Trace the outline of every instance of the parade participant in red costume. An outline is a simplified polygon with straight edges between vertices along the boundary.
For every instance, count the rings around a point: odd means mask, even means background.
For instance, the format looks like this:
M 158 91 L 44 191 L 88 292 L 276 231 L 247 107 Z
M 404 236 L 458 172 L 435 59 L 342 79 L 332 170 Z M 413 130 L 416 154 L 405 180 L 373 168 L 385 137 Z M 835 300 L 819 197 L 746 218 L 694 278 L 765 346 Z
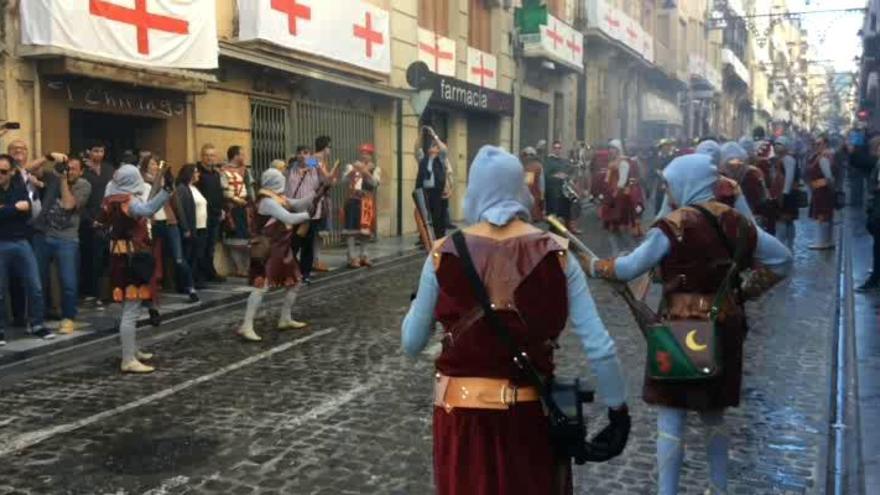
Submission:
M 548 379 L 554 375 L 553 347 L 568 322 L 581 341 L 592 366 L 599 395 L 610 409 L 611 424 L 604 431 L 615 432 L 611 455 L 622 452 L 629 427 L 623 378 L 613 342 L 599 316 L 577 259 L 567 251 L 567 241 L 527 224 L 529 207 L 523 187 L 524 171 L 517 158 L 496 147 L 486 146 L 479 151 L 471 167 L 464 212 L 469 224 L 461 238 L 445 238 L 438 241 L 423 267 L 418 291 L 402 326 L 402 344 L 408 355 L 418 355 L 430 342 L 437 319 L 444 329 L 443 348 L 437 360 L 433 415 L 435 484 L 438 495 L 555 495 L 572 493 L 570 464 L 556 456 L 549 438 L 549 423 L 536 389 L 514 363 L 514 354 L 481 310 L 467 263 L 455 243 L 463 242 L 499 319 L 534 366 Z
M 684 431 L 686 415 L 690 410 L 699 413 L 706 432 L 706 448 L 712 494 L 726 493 L 729 437 L 724 427 L 724 409 L 739 406 L 743 364 L 743 345 L 747 331 L 743 300 L 761 295 L 788 274 L 792 254 L 778 241 L 758 228 L 742 214 L 716 200 L 714 192 L 719 173 L 706 156 L 696 154 L 674 159 L 663 172 L 672 212 L 661 219 L 648 232 L 645 241 L 631 254 L 613 259 L 589 261 L 590 275 L 621 281 L 632 280 L 657 267 L 661 268 L 666 328 L 684 327 L 687 338 L 672 337 L 677 355 L 662 351 L 649 355 L 643 397 L 646 402 L 659 407 L 657 429 L 658 494 L 676 495 L 684 457 Z M 698 377 L 675 375 L 700 360 L 710 366 L 700 354 L 710 352 L 706 333 L 697 341 L 697 320 L 709 321 L 715 319 L 719 361 L 710 363 L 719 369 L 717 376 Z M 751 269 L 745 276 L 742 286 L 730 283 L 729 274 L 743 273 L 745 268 Z M 714 305 L 717 293 L 721 293 L 718 315 L 710 316 L 708 308 Z
M 261 188 L 257 194 L 257 207 L 254 221 L 255 229 L 251 247 L 250 282 L 253 288 L 248 300 L 244 320 L 236 333 L 246 341 L 258 341 L 262 340 L 253 327 L 256 314 L 268 289 L 284 287 L 286 289 L 277 326 L 278 330 L 297 329 L 305 328 L 308 324 L 291 319 L 291 311 L 294 304 L 303 278 L 297 261 L 292 250 L 292 237 L 295 231 L 294 226 L 309 221 L 314 213 L 313 196 L 296 200 L 284 198 L 285 179 L 282 173 L 276 169 L 271 168 L 262 173 L 261 180 Z
M 818 240 L 809 248 L 819 250 L 833 249 L 834 245 L 832 237 L 833 233 L 833 220 L 835 205 L 835 178 L 833 170 L 833 152 L 828 146 L 827 137 L 823 135 L 816 138 L 814 154 L 809 158 L 806 174 L 809 185 L 812 192 L 810 208 L 810 217 L 817 222 Z
M 640 235 L 638 204 L 634 204 L 632 186 L 630 180 L 637 171 L 629 159 L 624 156 L 622 143 L 618 140 L 611 140 L 609 144 L 609 159 L 608 170 L 605 180 L 605 186 L 606 190 L 599 215 L 603 222 L 603 227 L 612 234 L 609 238 L 614 252 L 620 251 L 621 236 L 629 234 Z
M 149 198 L 142 197 L 144 181 L 138 168 L 132 165 L 123 165 L 114 173 L 112 181 L 108 185 L 96 222 L 107 230 L 110 241 L 110 277 L 113 301 L 123 305 L 119 329 L 122 352 L 121 371 L 132 373 L 151 373 L 154 368 L 141 362 L 150 359 L 153 355 L 138 351 L 136 341 L 136 324 L 141 308 L 141 303 L 152 299 L 150 284 L 154 269 L 151 241 L 148 226 L 148 219 L 159 211 L 169 199 L 173 184 L 169 168 L 155 181 Z
M 790 154 L 791 142 L 787 136 L 779 136 L 775 142 L 775 157 L 771 171 L 772 177 L 770 181 L 771 197 L 775 198 L 777 202 L 778 213 L 775 232 L 776 237 L 791 250 L 793 246 L 795 237 L 795 221 L 799 216 L 799 208 L 798 199 L 800 186 L 799 169 L 795 158 Z
M 525 184 L 533 198 L 533 202 L 530 211 L 532 222 L 540 222 L 544 220 L 545 190 L 545 181 L 543 171 L 543 167 L 537 156 L 537 151 L 532 147 L 527 147 L 522 150 L 520 159 L 524 168 L 525 178 Z
M 735 181 L 742 193 L 750 209 L 754 212 L 759 212 L 761 207 L 767 199 L 767 193 L 762 173 L 757 167 L 750 165 L 747 151 L 736 142 L 728 142 L 721 147 L 721 164 L 719 171 L 723 177 Z M 756 222 L 763 227 L 766 221 L 756 213 Z M 735 205 L 735 197 L 732 203 L 724 202 L 731 206 Z
M 221 173 L 221 184 L 223 188 L 224 204 L 224 244 L 228 247 L 234 275 L 245 278 L 248 274 L 249 255 L 248 249 L 253 218 L 253 192 L 244 152 L 241 146 L 231 146 L 227 151 L 228 160 Z
M 343 182 L 347 185 L 348 197 L 344 208 L 345 222 L 342 234 L 347 239 L 347 247 L 348 263 L 350 268 L 371 267 L 372 263 L 367 254 L 367 243 L 372 237 L 374 224 L 377 212 L 376 192 L 381 180 L 381 170 L 374 161 L 375 149 L 372 144 L 362 144 L 359 149 L 360 159 L 354 163 L 347 165 L 343 173 Z M 360 252 L 356 253 L 358 246 Z

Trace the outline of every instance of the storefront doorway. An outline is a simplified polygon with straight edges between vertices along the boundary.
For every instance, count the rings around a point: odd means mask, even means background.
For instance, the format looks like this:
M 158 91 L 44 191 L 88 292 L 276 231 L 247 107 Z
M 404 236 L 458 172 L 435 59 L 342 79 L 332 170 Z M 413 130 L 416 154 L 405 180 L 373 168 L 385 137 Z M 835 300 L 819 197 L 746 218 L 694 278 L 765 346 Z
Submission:
M 481 147 L 485 145 L 489 145 L 498 146 L 500 141 L 498 134 L 499 120 L 496 115 L 486 114 L 476 114 L 472 113 L 467 116 L 467 169 L 469 170 L 472 162 Z
M 130 150 L 137 152 L 147 150 L 166 157 L 165 137 L 167 132 L 165 119 L 150 118 L 80 110 L 70 110 L 70 135 L 71 151 L 75 153 L 83 152 L 96 142 L 102 142 L 107 147 L 107 160 L 113 163 L 118 163 L 123 151 Z
M 527 98 L 522 98 L 521 103 L 520 128 L 520 147 L 536 146 L 539 141 L 548 140 L 549 120 L 549 105 L 538 101 Z

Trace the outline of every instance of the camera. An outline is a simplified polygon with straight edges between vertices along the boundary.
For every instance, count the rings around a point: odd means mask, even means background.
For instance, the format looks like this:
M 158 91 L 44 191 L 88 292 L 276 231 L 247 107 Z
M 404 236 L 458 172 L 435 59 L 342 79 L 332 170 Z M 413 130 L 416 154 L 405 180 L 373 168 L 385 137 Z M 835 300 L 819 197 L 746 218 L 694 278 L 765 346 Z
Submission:
M 66 161 L 64 162 L 55 162 L 54 167 L 55 172 L 60 175 L 66 174 L 69 170 L 69 166 L 67 162 Z

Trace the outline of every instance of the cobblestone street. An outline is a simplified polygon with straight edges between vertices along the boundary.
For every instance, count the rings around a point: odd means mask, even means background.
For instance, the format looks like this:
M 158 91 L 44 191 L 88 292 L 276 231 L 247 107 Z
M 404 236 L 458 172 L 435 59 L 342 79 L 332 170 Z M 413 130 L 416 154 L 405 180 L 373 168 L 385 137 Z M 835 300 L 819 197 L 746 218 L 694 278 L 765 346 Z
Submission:
M 299 301 L 297 317 L 311 322 L 309 330 L 280 333 L 270 329 L 276 320 L 277 303 L 261 316 L 257 330 L 266 338 L 260 344 L 243 344 L 232 334 L 241 316 L 241 306 L 212 313 L 155 339 L 149 350 L 157 353 L 158 372 L 149 376 L 119 376 L 115 348 L 112 357 L 85 358 L 77 365 L 14 380 L 0 391 L 0 494 L 372 494 L 431 494 L 431 355 L 409 360 L 400 351 L 399 325 L 416 282 L 421 259 L 411 257 L 396 264 L 375 269 L 368 283 L 351 282 L 309 289 Z M 836 270 L 833 254 L 808 251 L 810 228 L 801 224 L 794 276 L 763 300 L 750 306 L 751 332 L 746 351 L 744 404 L 727 417 L 732 437 L 731 494 L 822 493 L 824 486 L 828 409 L 829 360 Z M 603 316 L 618 345 L 629 380 L 634 426 L 632 439 L 624 455 L 612 463 L 576 468 L 577 493 L 648 494 L 654 487 L 654 411 L 640 401 L 644 344 L 627 311 L 602 283 L 593 282 L 593 291 Z M 691 430 L 681 493 L 702 494 L 706 487 L 702 439 Z M 583 355 L 568 334 L 559 353 L 561 373 L 587 375 Z

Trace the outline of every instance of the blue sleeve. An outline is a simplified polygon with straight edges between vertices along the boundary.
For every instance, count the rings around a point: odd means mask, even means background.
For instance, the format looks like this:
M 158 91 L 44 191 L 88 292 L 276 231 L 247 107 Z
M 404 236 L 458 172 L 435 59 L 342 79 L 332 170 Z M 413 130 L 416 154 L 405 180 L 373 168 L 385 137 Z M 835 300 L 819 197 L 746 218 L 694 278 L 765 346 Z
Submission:
M 823 175 L 828 181 L 833 181 L 834 179 L 830 161 L 826 158 L 822 158 L 820 161 L 820 168 Z
M 279 221 L 289 225 L 297 225 L 305 222 L 309 220 L 309 216 L 308 213 L 293 213 L 287 210 L 280 204 L 276 201 L 272 199 L 265 199 L 260 202 L 258 209 L 261 214 L 267 215 L 272 217 Z
M 795 161 L 791 156 L 787 156 L 783 158 L 783 165 L 785 176 L 783 194 L 789 194 L 793 188 L 796 168 L 797 166 Z
M 136 218 L 139 217 L 151 217 L 162 208 L 170 197 L 168 192 L 164 189 L 160 189 L 160 191 L 150 200 L 146 202 L 135 200 L 130 202 L 129 209 L 129 215 Z
M 753 213 L 750 208 L 744 194 L 738 194 L 735 201 L 734 207 L 738 212 L 742 214 L 747 218 L 753 223 L 755 223 L 755 219 Z
M 416 356 L 428 345 L 434 325 L 434 313 L 439 293 L 439 285 L 437 281 L 432 260 L 430 255 L 423 265 L 416 298 L 412 302 L 409 310 L 402 323 L 401 343 L 405 353 L 410 356 Z
M 647 233 L 645 239 L 632 253 L 615 259 L 615 278 L 624 281 L 632 280 L 647 272 L 654 267 L 658 265 L 663 258 L 669 253 L 671 246 L 667 237 L 659 228 L 651 228 Z
M 625 381 L 617 355 L 615 345 L 599 315 L 586 280 L 584 273 L 575 257 L 569 252 L 566 270 L 567 287 L 570 324 L 573 332 L 579 337 L 596 379 L 597 392 L 608 407 L 616 408 L 625 402 L 627 396 Z
M 30 215 L 29 211 L 22 212 L 17 210 L 15 207 L 15 203 L 22 201 L 27 201 L 30 205 L 30 202 L 24 186 L 18 186 L 14 183 L 10 185 L 10 193 L 7 199 L 8 203 L 0 206 L 0 219 L 6 219 L 13 218 L 18 215 L 26 216 Z
M 793 261 L 793 257 L 791 251 L 776 238 L 759 228 L 757 229 L 758 235 L 755 257 L 757 262 L 770 270 L 778 276 L 785 277 L 789 274 Z

